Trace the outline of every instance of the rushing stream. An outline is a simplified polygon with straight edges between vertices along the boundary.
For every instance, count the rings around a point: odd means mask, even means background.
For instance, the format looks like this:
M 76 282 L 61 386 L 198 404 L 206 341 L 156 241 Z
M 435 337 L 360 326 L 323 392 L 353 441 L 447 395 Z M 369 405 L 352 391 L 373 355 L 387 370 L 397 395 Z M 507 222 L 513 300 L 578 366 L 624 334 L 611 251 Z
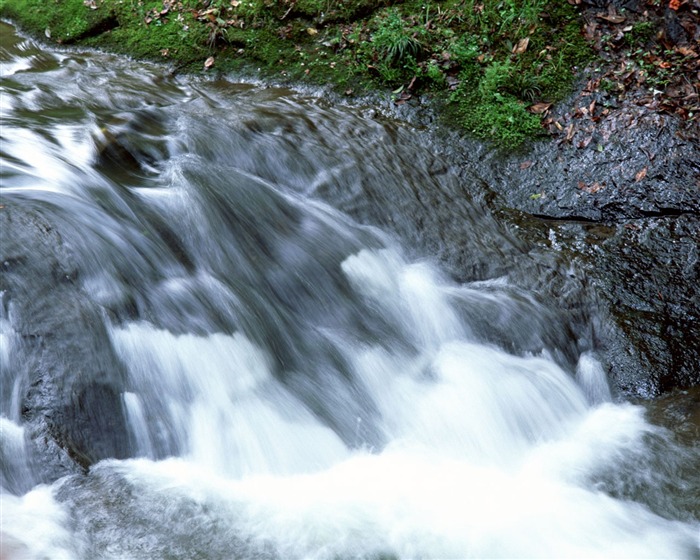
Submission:
M 2 24 L 1 141 L 3 287 L 0 321 L 0 441 L 2 514 L 0 559 L 79 559 L 387 558 L 700 558 L 696 453 L 676 445 L 667 431 L 646 421 L 643 407 L 615 401 L 594 352 L 581 351 L 536 297 L 499 278 L 459 285 L 412 247 L 404 248 L 392 233 L 359 222 L 347 213 L 371 184 L 387 191 L 440 189 L 453 178 L 396 123 L 281 89 L 171 77 L 166 70 L 107 55 L 42 49 Z M 465 201 L 455 203 L 477 239 L 512 249 L 517 245 L 484 210 Z

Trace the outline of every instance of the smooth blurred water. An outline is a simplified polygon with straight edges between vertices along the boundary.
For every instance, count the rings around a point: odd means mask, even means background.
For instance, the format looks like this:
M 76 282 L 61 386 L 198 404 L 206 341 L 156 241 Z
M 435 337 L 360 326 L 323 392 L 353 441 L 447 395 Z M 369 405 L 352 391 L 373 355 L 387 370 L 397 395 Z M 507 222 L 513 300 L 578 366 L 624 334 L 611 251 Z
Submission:
M 47 321 L 60 321 L 60 298 L 81 297 L 96 309 L 107 336 L 77 324 L 83 354 L 85 375 L 104 358 L 99 343 L 125 372 L 121 400 L 128 427 L 131 459 L 105 459 L 88 470 L 41 484 L 24 423 L 23 392 L 30 390 L 19 363 L 26 358 L 19 299 L 5 292 L 0 319 L 2 506 L 2 558 L 125 558 L 700 558 L 699 523 L 670 494 L 700 495 L 700 489 L 661 465 L 694 470 L 697 456 L 675 445 L 668 432 L 647 422 L 642 407 L 613 402 L 603 368 L 592 352 L 582 353 L 570 368 L 560 356 L 572 351 L 551 346 L 552 316 L 534 297 L 497 278 L 465 285 L 452 282 L 431 260 L 421 260 L 386 232 L 360 224 L 319 198 L 320 192 L 337 192 L 344 209 L 366 194 L 366 183 L 403 190 L 439 189 L 454 179 L 430 172 L 435 158 L 402 136 L 401 126 L 287 91 L 241 84 L 172 78 L 165 70 L 106 55 L 41 49 L 2 25 L 2 211 L 27 212 L 44 220 L 75 270 L 70 279 L 80 290 L 45 296 Z M 484 237 L 511 247 L 515 242 L 479 209 L 464 202 L 465 219 Z M 15 231 L 2 231 L 3 244 L 32 252 Z M 27 276 L 29 285 L 46 280 Z

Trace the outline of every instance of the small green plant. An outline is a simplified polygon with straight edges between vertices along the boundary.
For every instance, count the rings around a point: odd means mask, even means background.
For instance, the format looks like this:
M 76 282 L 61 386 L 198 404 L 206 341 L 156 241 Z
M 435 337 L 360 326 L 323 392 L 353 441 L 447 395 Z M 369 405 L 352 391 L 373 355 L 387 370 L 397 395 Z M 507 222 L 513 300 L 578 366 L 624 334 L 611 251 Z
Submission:
M 576 10 L 570 3 L 541 0 L 405 0 L 396 3 L 383 0 L 181 0 L 174 2 L 158 0 L 0 0 L 0 15 L 22 21 L 32 32 L 65 42 L 72 41 L 145 58 L 166 59 L 187 70 L 256 72 L 267 77 L 334 85 L 337 91 L 356 93 L 375 89 L 408 92 L 414 97 L 427 90 L 447 101 L 447 111 L 475 135 L 511 145 L 539 133 L 538 116 L 526 111 L 531 103 L 556 101 L 567 93 L 574 66 L 583 64 L 588 52 Z M 642 54 L 636 62 L 649 76 L 650 83 L 663 83 L 665 70 Z M 650 32 L 649 25 L 637 24 L 631 34 L 637 34 L 638 42 L 633 51 Z M 213 70 L 203 63 L 214 55 L 216 60 Z M 111 21 L 106 33 L 99 21 Z
M 387 13 L 386 17 L 381 20 L 376 32 L 372 34 L 372 42 L 376 51 L 382 58 L 385 63 L 390 66 L 396 66 L 404 64 L 410 59 L 416 60 L 423 48 L 421 42 L 416 38 L 415 34 L 406 29 L 405 24 L 398 11 L 392 10 Z
M 445 75 L 438 65 L 431 61 L 424 68 L 425 76 L 434 84 L 438 86 L 444 84 L 446 79 Z
M 646 22 L 638 22 L 633 25 L 631 30 L 625 35 L 625 39 L 631 47 L 639 46 L 643 46 L 653 39 L 655 34 L 655 27 L 653 23 L 648 21 Z

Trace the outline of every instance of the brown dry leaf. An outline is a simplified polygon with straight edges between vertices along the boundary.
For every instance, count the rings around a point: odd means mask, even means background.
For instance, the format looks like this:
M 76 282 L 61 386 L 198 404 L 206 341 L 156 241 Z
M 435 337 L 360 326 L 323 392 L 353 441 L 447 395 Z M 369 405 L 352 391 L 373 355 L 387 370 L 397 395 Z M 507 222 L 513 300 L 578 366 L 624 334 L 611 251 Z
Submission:
M 678 46 L 674 48 L 676 49 L 675 50 L 684 56 L 699 57 L 698 53 L 691 48 L 683 46 Z
M 566 141 L 571 141 L 574 135 L 574 126 L 572 122 L 567 128 L 566 139 Z
M 590 194 L 595 194 L 601 190 L 605 187 L 605 183 L 601 184 L 597 181 L 592 184 L 593 185 L 587 186 L 583 182 L 579 182 L 579 188 Z
M 639 182 L 645 178 L 646 177 L 648 168 L 646 167 L 645 167 L 635 174 L 635 182 Z
M 540 114 L 544 113 L 549 110 L 553 103 L 538 102 L 529 107 L 529 111 L 534 114 Z
M 587 148 L 589 144 L 590 144 L 592 140 L 592 136 L 588 136 L 578 143 L 577 146 L 578 148 L 583 149 Z
M 597 17 L 604 20 L 614 24 L 618 24 L 622 23 L 626 20 L 626 16 L 615 14 L 598 14 Z
M 533 165 L 533 162 L 531 161 L 524 161 L 519 166 L 521 170 L 525 170 L 529 168 Z
M 672 10 L 677 11 L 679 8 L 681 4 L 681 1 L 679 0 L 671 0 L 669 1 L 669 5 L 668 7 Z
M 213 56 L 211 56 L 207 58 L 204 63 L 204 68 L 207 69 L 211 68 L 214 65 L 215 59 Z
M 596 32 L 598 28 L 598 24 L 595 22 L 590 22 L 585 25 L 584 30 L 584 35 L 587 40 L 591 41 L 595 40 L 596 36 Z
M 529 44 L 529 37 L 526 37 L 526 38 L 519 40 L 517 44 L 513 47 L 512 52 L 514 54 L 522 54 L 526 51 Z

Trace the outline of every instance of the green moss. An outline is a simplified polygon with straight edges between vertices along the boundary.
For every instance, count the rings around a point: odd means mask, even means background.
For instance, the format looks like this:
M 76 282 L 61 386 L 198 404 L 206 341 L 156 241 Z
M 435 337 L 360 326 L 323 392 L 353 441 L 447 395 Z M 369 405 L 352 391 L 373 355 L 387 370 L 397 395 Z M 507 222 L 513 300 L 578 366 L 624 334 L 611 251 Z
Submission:
M 110 10 L 104 7 L 93 10 L 86 6 L 82 0 L 54 0 L 49 3 L 42 0 L 0 0 L 0 13 L 3 17 L 19 21 L 26 30 L 31 33 L 48 37 L 59 43 L 72 42 L 84 36 L 102 21 L 110 16 Z
M 428 92 L 445 100 L 451 115 L 458 115 L 457 122 L 475 135 L 511 146 L 539 134 L 538 118 L 527 112 L 527 105 L 537 101 L 554 102 L 566 94 L 572 83 L 572 68 L 590 56 L 580 32 L 581 24 L 573 7 L 567 3 L 539 0 L 407 0 L 401 2 L 380 0 L 178 0 L 164 4 L 162 0 L 94 0 L 94 10 L 79 0 L 0 0 L 0 15 L 20 22 L 24 28 L 39 35 L 49 28 L 52 41 L 74 41 L 144 58 L 172 60 L 184 68 L 203 70 L 206 57 L 215 56 L 214 72 L 251 69 L 266 76 L 333 86 L 340 91 L 403 88 L 413 94 Z

